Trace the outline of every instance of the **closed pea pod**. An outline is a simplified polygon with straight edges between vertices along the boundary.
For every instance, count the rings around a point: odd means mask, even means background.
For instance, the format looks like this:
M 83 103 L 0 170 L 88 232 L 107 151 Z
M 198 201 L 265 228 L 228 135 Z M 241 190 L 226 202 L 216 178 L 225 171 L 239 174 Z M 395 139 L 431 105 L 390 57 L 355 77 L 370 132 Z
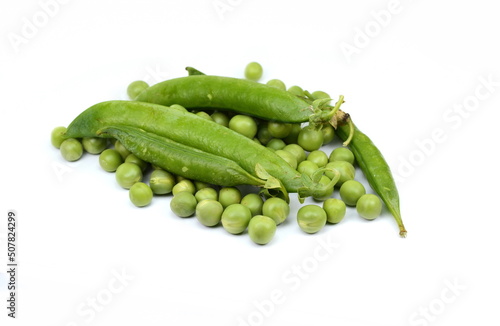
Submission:
M 395 182 L 388 164 L 380 151 L 371 140 L 368 136 L 361 132 L 352 122 L 351 125 L 342 125 L 337 128 L 336 132 L 339 137 L 347 142 L 350 133 L 352 136 L 349 146 L 355 157 L 355 159 L 366 177 L 372 189 L 376 191 L 395 219 L 399 228 L 401 237 L 405 237 L 407 233 L 401 218 L 399 195 Z M 354 134 L 350 131 L 354 128 Z

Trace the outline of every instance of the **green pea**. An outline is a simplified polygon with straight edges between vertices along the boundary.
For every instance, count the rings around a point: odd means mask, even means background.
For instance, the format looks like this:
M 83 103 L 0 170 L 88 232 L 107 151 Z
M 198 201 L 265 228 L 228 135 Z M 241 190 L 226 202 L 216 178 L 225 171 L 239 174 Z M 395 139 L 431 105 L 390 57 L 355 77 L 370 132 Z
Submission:
M 313 192 L 312 197 L 317 201 L 323 201 L 331 197 L 334 191 L 334 187 L 331 187 L 323 189 L 318 189 Z M 331 181 L 331 179 L 324 175 L 320 179 L 319 183 L 324 185 L 328 185 Z
M 204 188 L 209 188 L 210 186 L 210 184 L 203 182 L 197 181 L 193 181 L 194 185 L 195 185 L 196 191 L 198 191 Z
M 306 175 L 311 176 L 314 172 L 318 170 L 319 168 L 317 164 L 311 161 L 305 160 L 298 165 L 297 170 L 299 172 Z
M 266 84 L 271 87 L 277 88 L 282 90 L 286 90 L 286 86 L 284 82 L 278 79 L 270 79 Z
M 284 140 L 286 144 L 297 144 L 298 140 L 298 136 L 300 132 L 302 129 L 301 124 L 292 124 L 292 127 L 290 132 L 288 136 L 282 139 Z
M 195 197 L 192 193 L 186 191 L 178 193 L 171 199 L 170 204 L 171 211 L 175 214 L 180 217 L 188 217 L 193 215 L 196 211 L 197 201 Z
M 307 160 L 316 163 L 318 167 L 325 167 L 328 162 L 328 158 L 327 154 L 320 150 L 313 150 L 315 151 L 311 151 L 307 157 Z
M 61 145 L 61 143 L 65 140 L 64 135 L 67 129 L 66 127 L 60 126 L 54 128 L 51 133 L 51 144 L 55 147 L 59 149 Z
M 346 213 L 346 205 L 342 200 L 335 198 L 329 198 L 323 202 L 323 208 L 325 211 L 327 215 L 327 221 L 330 223 L 335 224 L 340 222 L 344 217 Z
M 337 170 L 340 174 L 340 177 L 336 185 L 336 187 L 341 187 L 343 183 L 349 180 L 353 180 L 355 176 L 355 169 L 353 165 L 348 162 L 342 161 L 335 161 L 328 163 L 326 166 L 327 169 L 333 169 Z M 328 171 L 324 173 L 330 178 L 333 178 L 334 174 Z
M 288 123 L 285 123 L 270 121 L 267 125 L 268 130 L 271 136 L 275 138 L 284 138 L 288 136 L 292 129 L 292 125 Z
M 90 137 L 86 137 L 82 138 L 82 144 L 85 151 L 91 154 L 99 154 L 106 149 L 108 141 L 106 138 Z
M 244 72 L 245 78 L 253 81 L 257 81 L 262 77 L 263 73 L 263 69 L 261 65 L 259 63 L 255 62 L 250 62 L 246 67 Z
M 241 192 L 238 188 L 234 187 L 224 187 L 219 190 L 219 201 L 223 206 L 225 208 L 233 204 L 240 203 L 242 198 Z
M 133 163 L 126 162 L 120 165 L 117 169 L 115 175 L 116 180 L 119 185 L 124 188 L 128 189 L 135 183 L 141 181 L 143 176 L 142 171 L 139 166 Z
M 224 210 L 223 206 L 218 201 L 211 199 L 205 199 L 197 203 L 195 213 L 197 219 L 204 225 L 209 227 L 217 225 L 221 220 L 222 214 Z
M 175 177 L 169 172 L 165 171 L 161 169 L 156 169 L 151 172 L 149 182 L 150 186 L 154 194 L 161 195 L 171 193 L 173 188 L 176 183 Z
M 153 192 L 150 187 L 146 184 L 142 182 L 136 182 L 130 187 L 129 192 L 129 197 L 131 201 L 135 206 L 140 207 L 146 206 L 150 204 L 152 200 L 153 196 Z
M 217 123 L 226 127 L 230 126 L 229 125 L 229 118 L 225 113 L 221 112 L 213 112 L 211 116 L 212 120 Z
M 326 99 L 330 98 L 329 94 L 323 91 L 315 91 L 311 94 L 314 99 Z M 329 101 L 328 103 L 330 103 Z
M 229 124 L 229 128 L 251 139 L 254 138 L 257 133 L 257 125 L 254 119 L 251 117 L 244 115 L 236 115 L 230 119 Z
M 285 142 L 281 139 L 277 138 L 273 138 L 268 142 L 266 146 L 274 150 L 278 150 L 282 149 L 286 146 Z
M 291 153 L 287 151 L 281 150 L 276 150 L 275 153 L 288 163 L 293 169 L 296 169 L 297 167 L 297 161 L 294 155 Z
M 148 165 L 149 164 L 135 155 L 136 154 L 131 153 L 126 157 L 125 162 L 132 163 L 133 163 L 139 166 L 143 172 L 147 169 Z
M 175 197 L 175 195 L 181 192 L 188 192 L 194 195 L 196 192 L 196 187 L 192 181 L 187 179 L 185 179 L 178 182 L 178 183 L 173 186 L 172 193 Z
M 290 207 L 286 201 L 277 197 L 273 197 L 266 200 L 263 205 L 262 210 L 262 215 L 268 216 L 274 220 L 277 225 L 281 224 L 286 220 L 289 215 L 290 211 Z
M 365 187 L 359 181 L 353 180 L 348 180 L 341 186 L 339 192 L 342 199 L 346 205 L 351 206 L 355 206 L 360 197 L 366 193 Z
M 327 220 L 327 215 L 324 209 L 319 206 L 315 205 L 305 205 L 298 210 L 297 215 L 297 221 L 301 230 L 305 232 L 310 234 L 319 232 L 325 225 Z
M 330 153 L 329 160 L 330 162 L 339 161 L 343 161 L 347 162 L 351 164 L 354 164 L 354 155 L 350 149 L 344 147 L 340 147 L 335 149 Z
M 298 143 L 304 150 L 308 151 L 312 151 L 317 150 L 322 146 L 323 142 L 323 133 L 319 130 L 318 130 L 311 126 L 305 126 L 301 131 L 298 136 Z
M 209 187 L 208 188 L 204 188 L 197 191 L 195 194 L 196 199 L 200 202 L 203 200 L 207 199 L 214 200 L 218 200 L 218 193 L 216 189 Z
M 306 96 L 305 95 L 304 90 L 299 86 L 294 85 L 287 89 L 289 90 L 286 90 L 294 95 L 302 97 Z
M 332 142 L 335 137 L 335 132 L 333 126 L 329 125 L 324 125 L 321 130 L 323 134 L 323 145 L 326 145 Z
M 277 227 L 275 221 L 271 218 L 266 216 L 260 215 L 255 215 L 250 221 L 248 227 L 248 232 L 251 240 L 257 244 L 263 245 L 269 243 L 273 238 L 276 232 Z
M 106 149 L 100 154 L 99 159 L 99 163 L 102 168 L 103 169 L 108 172 L 113 172 L 124 162 L 122 157 L 119 153 L 119 152 L 114 149 Z
M 130 83 L 127 88 L 127 94 L 131 100 L 135 100 L 136 97 L 143 91 L 149 87 L 148 83 L 145 83 L 147 82 L 141 80 L 137 80 Z
M 213 121 L 212 117 L 207 113 L 203 111 L 200 111 L 195 113 L 196 115 L 203 118 L 207 120 Z
M 293 154 L 296 159 L 298 164 L 299 164 L 306 159 L 306 153 L 302 147 L 297 144 L 288 144 L 282 149 L 289 152 Z
M 242 198 L 241 203 L 243 205 L 249 208 L 252 213 L 252 216 L 254 216 L 262 214 L 262 209 L 264 201 L 263 201 L 262 197 L 257 194 L 253 193 L 249 193 Z
M 115 150 L 117 150 L 119 152 L 123 159 L 124 161 L 127 157 L 127 156 L 131 154 L 131 152 L 126 148 L 123 145 L 119 140 L 116 140 L 114 144 Z
M 82 157 L 83 153 L 83 147 L 81 143 L 81 142 L 74 138 L 68 138 L 62 142 L 60 146 L 60 150 L 62 157 L 66 160 L 71 162 L 76 161 Z
M 356 209 L 359 215 L 364 218 L 368 220 L 372 220 L 376 218 L 381 214 L 382 208 L 382 203 L 379 197 L 373 194 L 365 194 L 360 197 L 356 204 Z
M 273 138 L 270 133 L 267 127 L 267 124 L 265 123 L 259 125 L 257 134 L 257 138 L 262 145 L 267 145 L 269 141 Z
M 252 216 L 249 208 L 241 204 L 232 204 L 225 208 L 222 214 L 221 219 L 222 225 L 225 230 L 232 234 L 239 234 L 245 231 L 249 223 Z

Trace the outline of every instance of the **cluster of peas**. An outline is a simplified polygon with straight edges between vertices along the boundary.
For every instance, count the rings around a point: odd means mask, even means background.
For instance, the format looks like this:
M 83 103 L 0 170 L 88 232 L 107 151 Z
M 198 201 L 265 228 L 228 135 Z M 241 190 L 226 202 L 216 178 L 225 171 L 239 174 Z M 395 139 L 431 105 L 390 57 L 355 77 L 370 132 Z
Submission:
M 238 187 L 217 187 L 202 182 L 186 179 L 154 166 L 149 175 L 149 183 L 143 182 L 151 165 L 131 153 L 116 139 L 113 144 L 113 148 L 109 148 L 109 140 L 105 138 L 90 137 L 79 139 L 64 139 L 65 127 L 57 127 L 52 131 L 51 140 L 52 144 L 59 149 L 63 158 L 69 161 L 76 161 L 86 152 L 99 155 L 99 164 L 106 172 L 115 172 L 116 181 L 122 187 L 129 190 L 129 198 L 135 206 L 142 207 L 150 204 L 154 195 L 174 194 L 169 204 L 172 212 L 181 217 L 195 216 L 204 226 L 213 227 L 220 224 L 227 232 L 234 234 L 240 234 L 247 230 L 251 240 L 258 244 L 266 244 L 271 241 L 275 234 L 277 226 L 285 221 L 291 212 L 287 202 L 280 198 L 274 197 L 264 200 L 258 193 L 249 193 L 244 196 Z M 348 148 L 340 147 L 333 150 L 329 155 L 319 149 L 334 139 L 334 128 L 328 125 L 319 130 L 308 126 L 258 120 L 249 116 L 215 111 L 213 112 L 197 111 L 197 115 L 225 126 L 259 143 L 273 151 L 299 172 L 310 176 L 320 168 L 327 168 L 319 183 L 328 184 L 333 177 L 332 168 L 340 173 L 340 178 L 335 186 L 339 189 L 340 199 L 332 198 L 333 191 L 320 197 L 312 197 L 319 202 L 323 202 L 322 206 L 312 204 L 302 206 L 297 213 L 297 221 L 300 228 L 306 233 L 317 233 L 328 223 L 335 224 L 340 222 L 346 214 L 346 206 L 356 207 L 357 212 L 365 219 L 371 220 L 381 215 L 382 203 L 378 196 L 366 193 L 364 185 L 355 179 L 354 155 Z M 262 68 L 259 63 L 252 62 L 245 68 L 245 78 L 257 81 L 262 77 Z M 135 81 L 130 84 L 126 91 L 132 100 L 149 85 L 143 81 Z M 276 78 L 266 82 L 269 86 L 285 89 L 285 84 Z M 302 97 L 305 92 L 298 86 L 292 86 L 286 90 Z M 317 91 L 312 94 L 317 98 L 330 98 L 325 92 Z M 178 104 L 179 109 L 186 110 Z

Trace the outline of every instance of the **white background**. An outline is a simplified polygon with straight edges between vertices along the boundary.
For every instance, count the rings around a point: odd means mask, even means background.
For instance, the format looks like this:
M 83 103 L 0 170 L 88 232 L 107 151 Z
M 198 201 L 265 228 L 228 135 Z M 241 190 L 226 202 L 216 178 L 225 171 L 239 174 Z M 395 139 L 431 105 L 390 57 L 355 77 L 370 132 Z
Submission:
M 359 326 L 420 325 L 499 325 L 500 287 L 498 257 L 499 239 L 497 133 L 500 82 L 498 34 L 500 23 L 494 2 L 485 0 L 465 1 L 266 1 L 262 0 L 128 1 L 2 1 L 0 9 L 0 61 L 2 178 L 0 199 L 1 225 L 1 325 L 77 326 L 86 325 L 332 325 Z M 263 82 L 275 77 L 310 90 L 322 89 L 334 96 L 345 95 L 344 108 L 381 149 L 398 179 L 402 213 L 409 234 L 406 239 L 399 238 L 395 221 L 387 212 L 374 222 L 363 221 L 352 209 L 339 225 L 327 225 L 318 235 L 304 235 L 295 223 L 298 202 L 293 202 L 291 215 L 268 246 L 253 245 L 247 234 L 232 236 L 221 228 L 209 229 L 199 224 L 195 218 L 180 219 L 170 212 L 167 198 L 156 198 L 148 208 L 136 208 L 129 202 L 127 192 L 117 185 L 113 175 L 100 170 L 96 156 L 86 155 L 76 163 L 66 163 L 50 142 L 50 132 L 55 126 L 66 125 L 83 110 L 100 101 L 126 98 L 126 87 L 132 80 L 143 79 L 152 84 L 162 80 L 185 75 L 184 66 L 193 66 L 209 74 L 243 77 L 244 66 L 254 60 L 264 66 Z M 10 208 L 18 212 L 18 319 L 6 318 L 6 214 Z

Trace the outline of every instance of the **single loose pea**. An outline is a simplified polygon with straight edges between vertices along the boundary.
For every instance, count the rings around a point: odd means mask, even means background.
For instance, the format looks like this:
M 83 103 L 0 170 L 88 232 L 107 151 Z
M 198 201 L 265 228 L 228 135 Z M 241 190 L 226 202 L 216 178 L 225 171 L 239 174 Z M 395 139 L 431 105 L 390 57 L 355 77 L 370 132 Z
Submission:
M 230 233 L 235 234 L 239 234 L 245 231 L 249 223 L 252 216 L 249 208 L 241 204 L 232 204 L 225 208 L 222 214 L 221 219 L 222 224 L 224 229 Z
M 193 181 L 194 185 L 195 185 L 196 191 L 201 190 L 201 189 L 210 187 L 210 184 L 204 182 L 198 181 Z
M 269 243 L 273 238 L 275 234 L 277 227 L 275 221 L 271 218 L 266 216 L 260 215 L 252 217 L 249 223 L 248 228 L 248 232 L 250 237 L 252 241 L 258 244 L 263 245 Z
M 204 188 L 199 190 L 194 194 L 199 203 L 200 202 L 205 199 L 218 200 L 218 193 L 216 189 L 210 187 L 206 187 L 208 188 Z
M 301 230 L 307 233 L 316 233 L 320 231 L 325 225 L 327 220 L 327 215 L 324 209 L 319 206 L 315 205 L 305 205 L 298 210 L 297 215 L 297 221 Z
M 171 193 L 173 188 L 176 183 L 175 177 L 171 173 L 161 169 L 156 169 L 151 172 L 149 184 L 154 194 L 161 195 Z
M 242 198 L 241 203 L 243 205 L 249 208 L 252 213 L 252 216 L 254 216 L 262 214 L 262 209 L 264 201 L 263 201 L 262 197 L 255 193 L 249 193 Z
M 196 187 L 192 181 L 188 179 L 183 179 L 173 186 L 172 193 L 174 196 L 178 193 L 185 191 L 190 193 L 194 195 L 196 192 Z
M 328 163 L 326 166 L 327 169 L 333 169 L 337 170 L 340 174 L 340 177 L 336 185 L 336 187 L 341 187 L 343 183 L 349 180 L 353 180 L 355 176 L 355 169 L 353 165 L 348 162 L 342 161 L 335 161 Z M 325 173 L 329 178 L 333 178 L 334 174 L 330 171 L 326 171 Z
M 125 162 L 132 163 L 133 163 L 139 166 L 143 172 L 147 169 L 148 165 L 149 164 L 145 161 L 136 156 L 135 154 L 131 153 L 126 157 Z
M 300 123 L 296 124 L 292 124 L 292 127 L 290 132 L 288 136 L 282 139 L 284 140 L 286 144 L 297 144 L 298 140 L 298 136 L 302 128 Z
M 286 201 L 277 197 L 273 197 L 266 200 L 263 205 L 262 210 L 262 215 L 268 216 L 274 220 L 277 225 L 278 225 L 285 221 L 289 215 L 290 211 L 290 207 Z
M 328 162 L 328 155 L 322 151 L 320 150 L 313 150 L 315 151 L 311 151 L 307 157 L 307 160 L 316 163 L 318 167 L 325 167 Z
M 286 86 L 284 82 L 278 79 L 270 79 L 266 84 L 271 87 L 277 88 L 282 90 L 286 90 Z
M 218 201 L 211 199 L 206 199 L 199 201 L 196 206 L 195 215 L 198 220 L 204 225 L 209 227 L 217 225 L 221 221 L 221 217 L 224 210 L 223 206 Z
M 267 145 L 269 141 L 273 138 L 270 133 L 267 127 L 267 123 L 263 123 L 258 126 L 257 138 L 262 145 Z
M 85 151 L 91 154 L 99 154 L 105 150 L 107 146 L 108 141 L 106 138 L 90 137 L 83 137 L 82 140 L 82 144 Z
M 188 217 L 193 215 L 196 211 L 197 201 L 195 197 L 192 193 L 186 191 L 178 193 L 171 199 L 170 204 L 171 211 L 175 214 L 180 217 Z
M 300 132 L 298 136 L 298 143 L 304 150 L 308 151 L 312 151 L 317 150 L 322 146 L 323 142 L 323 133 L 319 130 L 311 126 L 305 126 Z
M 55 147 L 59 149 L 62 142 L 65 140 L 64 135 L 67 129 L 66 127 L 62 126 L 58 126 L 53 129 L 51 133 L 51 144 Z
M 297 160 L 293 154 L 287 151 L 281 150 L 276 150 L 275 153 L 288 163 L 293 169 L 296 169 L 298 164 L 297 165 Z
M 68 138 L 61 143 L 60 147 L 60 151 L 63 158 L 68 161 L 72 162 L 77 160 L 80 159 L 83 154 L 83 147 L 80 141 L 74 138 Z
M 118 167 L 116 171 L 115 176 L 117 182 L 122 188 L 128 189 L 135 183 L 141 181 L 143 176 L 142 171 L 139 166 L 133 163 L 125 162 Z
M 267 143 L 266 147 L 267 147 L 274 150 L 278 150 L 282 149 L 286 146 L 285 142 L 281 139 L 277 138 L 273 138 Z
M 329 160 L 330 162 L 339 161 L 343 161 L 347 162 L 351 164 L 354 164 L 354 155 L 350 149 L 344 147 L 340 147 L 335 149 L 330 153 Z
M 368 220 L 372 220 L 376 218 L 381 214 L 382 208 L 382 203 L 379 197 L 373 194 L 365 194 L 359 198 L 356 204 L 356 209 L 359 215 L 364 218 Z
M 333 126 L 332 127 L 329 123 L 328 125 L 324 125 L 321 130 L 323 134 L 323 145 L 326 145 L 332 142 L 335 137 L 335 132 Z
M 289 87 L 287 91 L 294 95 L 301 97 L 304 97 L 305 95 L 304 90 L 299 86 L 295 85 L 290 87 Z
M 136 97 L 143 91 L 149 87 L 148 83 L 145 83 L 147 82 L 141 80 L 137 80 L 130 83 L 127 88 L 127 94 L 131 100 L 135 100 Z
M 129 197 L 131 201 L 135 206 L 140 207 L 146 206 L 150 204 L 152 200 L 153 196 L 153 192 L 150 187 L 146 184 L 142 182 L 136 182 L 130 187 L 129 192 Z
M 211 116 L 212 120 L 217 123 L 226 127 L 230 126 L 229 125 L 229 118 L 225 113 L 221 112 L 213 112 Z
M 299 172 L 306 175 L 311 176 L 315 171 L 319 169 L 318 165 L 315 163 L 311 161 L 305 160 L 298 165 L 297 170 Z
M 224 187 L 219 190 L 219 201 L 223 206 L 225 208 L 233 204 L 240 203 L 242 198 L 241 192 L 238 188 L 234 187 Z
M 117 150 L 119 152 L 123 159 L 124 161 L 127 157 L 127 156 L 131 154 L 131 152 L 124 146 L 123 145 L 119 140 L 116 140 L 114 144 L 115 150 Z
M 296 159 L 298 164 L 299 164 L 306 159 L 307 156 L 306 153 L 302 147 L 301 147 L 297 144 L 288 144 L 282 149 L 291 153 L 295 156 Z
M 339 191 L 341 199 L 346 203 L 344 204 L 351 206 L 355 206 L 360 197 L 366 193 L 365 187 L 359 181 L 353 180 L 349 180 L 344 182 Z
M 259 81 L 263 74 L 263 69 L 261 65 L 259 63 L 255 62 L 250 62 L 246 67 L 244 72 L 245 78 L 246 78 L 253 81 Z
M 270 121 L 267 125 L 268 130 L 271 136 L 275 138 L 284 138 L 288 136 L 292 129 L 292 124 L 288 123 L 285 123 Z
M 251 139 L 254 138 L 257 133 L 257 125 L 254 119 L 251 117 L 244 115 L 236 115 L 230 119 L 229 124 L 229 128 Z
M 327 215 L 327 221 L 330 223 L 335 224 L 340 222 L 344 217 L 346 213 L 346 205 L 342 200 L 335 198 L 329 198 L 323 202 L 323 208 L 325 211 Z
M 105 149 L 99 156 L 99 163 L 102 169 L 103 168 L 105 171 L 109 172 L 113 172 L 124 162 L 122 157 L 119 152 L 114 149 Z

